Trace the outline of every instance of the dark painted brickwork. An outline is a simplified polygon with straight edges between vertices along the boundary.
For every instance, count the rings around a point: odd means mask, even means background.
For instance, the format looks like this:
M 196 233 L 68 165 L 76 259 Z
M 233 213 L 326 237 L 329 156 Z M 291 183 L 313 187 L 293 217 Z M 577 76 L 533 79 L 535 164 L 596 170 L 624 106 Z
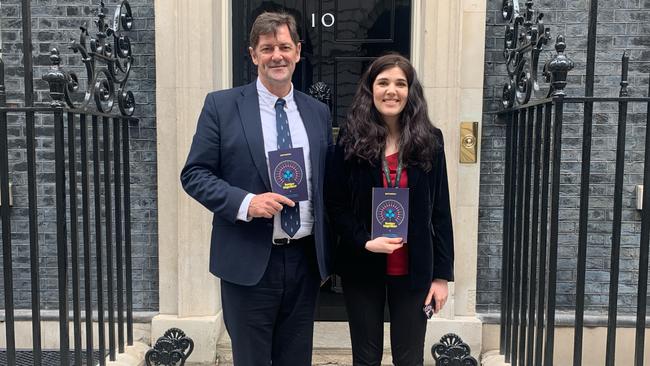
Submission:
M 131 142 L 130 146 L 131 176 L 134 310 L 158 310 L 158 288 L 156 170 L 154 21 L 153 0 L 131 0 L 131 5 L 135 18 L 133 31 L 129 32 L 135 58 L 127 89 L 134 93 L 137 104 L 135 115 L 140 121 L 130 127 Z M 85 69 L 81 67 L 80 56 L 66 48 L 70 39 L 79 37 L 79 27 L 85 23 L 92 37 L 97 31 L 94 24 L 99 4 L 99 0 L 32 0 L 32 22 L 36 102 L 49 102 L 48 86 L 41 78 L 50 65 L 49 50 L 55 46 L 61 51 L 63 69 L 76 72 L 85 81 Z M 40 251 L 41 255 L 41 296 L 43 309 L 57 309 L 57 292 L 54 195 L 53 124 L 50 118 L 36 118 L 38 177 Z M 29 252 L 26 181 L 26 155 L 24 149 L 24 121 L 18 114 L 9 117 L 10 161 L 15 205 L 12 211 L 13 255 L 16 308 L 30 308 Z M 22 31 L 20 0 L 0 0 L 0 28 L 4 60 L 6 64 L 6 80 L 9 104 L 23 102 Z M 118 2 L 114 0 L 106 1 L 108 20 L 112 22 L 112 16 Z
M 501 277 L 502 212 L 505 142 L 505 128 L 496 118 L 502 86 L 507 79 L 502 53 L 504 21 L 501 16 L 501 1 L 488 1 L 484 103 L 479 221 L 479 250 L 477 311 L 482 312 L 499 312 Z M 616 141 L 617 104 L 604 104 L 596 107 L 593 122 L 593 132 L 587 262 L 586 308 L 590 313 L 603 314 L 607 307 L 609 281 Z M 620 77 L 620 60 L 624 49 L 630 50 L 630 96 L 646 96 L 648 92 L 648 74 L 650 70 L 650 0 L 617 0 L 599 2 L 595 90 L 595 96 L 618 96 Z M 575 292 L 582 135 L 582 110 L 575 107 L 565 109 L 561 173 L 558 276 L 558 306 L 560 310 L 571 310 L 575 304 Z M 636 306 L 636 288 L 640 235 L 640 214 L 635 208 L 634 185 L 642 184 L 645 125 L 645 107 L 637 104 L 629 110 L 627 133 L 622 223 L 621 272 L 619 286 L 619 313 L 632 314 Z M 546 0 L 536 2 L 536 8 L 544 12 L 546 24 L 551 27 L 552 43 L 540 59 L 540 65 L 551 57 L 555 38 L 559 34 L 566 34 L 566 54 L 574 60 L 576 67 L 569 75 L 568 95 L 584 96 L 585 68 L 587 42 L 588 0 Z

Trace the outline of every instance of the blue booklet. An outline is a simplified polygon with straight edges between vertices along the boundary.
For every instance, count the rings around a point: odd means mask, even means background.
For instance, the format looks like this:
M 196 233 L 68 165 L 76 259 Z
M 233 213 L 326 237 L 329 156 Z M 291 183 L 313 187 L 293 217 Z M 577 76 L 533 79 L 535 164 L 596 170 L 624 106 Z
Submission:
M 372 195 L 372 229 L 371 236 L 373 239 L 379 237 L 398 237 L 403 238 L 403 242 L 408 242 L 407 238 L 408 234 L 409 204 L 409 188 L 373 188 Z
M 271 180 L 272 191 L 285 196 L 295 202 L 308 200 L 307 181 L 303 150 L 300 146 L 300 148 L 282 149 L 269 152 L 269 165 Z

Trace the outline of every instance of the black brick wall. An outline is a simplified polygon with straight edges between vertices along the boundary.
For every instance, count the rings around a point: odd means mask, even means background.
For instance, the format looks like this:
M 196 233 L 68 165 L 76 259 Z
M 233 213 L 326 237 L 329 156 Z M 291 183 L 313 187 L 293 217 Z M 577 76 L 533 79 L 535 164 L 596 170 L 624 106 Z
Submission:
M 127 88 L 134 93 L 137 104 L 135 115 L 140 121 L 130 126 L 131 141 L 130 146 L 131 176 L 134 310 L 158 310 L 158 294 L 156 152 L 154 19 L 153 0 L 130 0 L 135 20 L 133 30 L 128 33 L 132 43 L 134 61 Z M 85 81 L 85 70 L 81 65 L 80 56 L 67 49 L 70 38 L 79 39 L 79 27 L 85 23 L 92 38 L 97 30 L 94 24 L 99 4 L 99 0 L 40 0 L 31 2 L 36 103 L 50 101 L 47 85 L 41 78 L 50 65 L 49 52 L 53 46 L 61 51 L 63 69 L 77 73 Z M 43 309 L 58 308 L 57 293 L 54 194 L 53 131 L 51 118 L 37 117 L 37 164 L 39 207 L 39 236 L 41 260 L 41 295 Z M 16 308 L 30 308 L 29 251 L 26 182 L 26 155 L 24 149 L 24 118 L 18 115 L 10 115 L 9 122 L 11 179 L 14 185 L 13 191 L 15 204 L 12 210 L 12 228 L 15 298 Z M 8 104 L 23 104 L 22 30 L 20 0 L 0 0 L 0 30 L 6 75 Z M 107 21 L 112 22 L 112 15 L 119 1 L 107 0 Z
M 482 142 L 478 248 L 479 247 L 477 308 L 478 312 L 499 312 L 501 284 L 502 214 L 505 144 L 505 127 L 496 117 L 503 83 L 508 79 L 502 54 L 504 21 L 501 15 L 501 1 L 489 1 L 487 6 L 483 130 Z M 616 142 L 617 104 L 602 104 L 595 108 L 593 128 L 587 262 L 586 310 L 595 314 L 602 314 L 606 311 L 608 296 Z M 646 96 L 648 92 L 648 74 L 650 70 L 650 0 L 617 0 L 599 2 L 595 90 L 595 96 L 618 96 L 622 53 L 627 49 L 630 54 L 630 96 Z M 575 291 L 583 112 L 574 106 L 565 108 L 561 172 L 559 245 L 557 303 L 560 310 L 571 310 L 575 305 Z M 634 186 L 643 182 L 643 154 L 645 130 L 645 106 L 638 104 L 629 108 L 623 202 L 621 265 L 619 288 L 619 314 L 633 314 L 636 306 L 636 284 L 638 273 L 640 214 L 635 208 Z M 553 42 L 558 34 L 565 34 L 567 46 L 566 53 L 576 64 L 576 68 L 569 73 L 568 95 L 581 96 L 584 92 L 588 13 L 589 2 L 585 0 L 545 0 L 535 2 L 535 8 L 545 13 L 545 22 L 551 29 L 552 41 L 539 61 L 541 65 L 554 54 Z

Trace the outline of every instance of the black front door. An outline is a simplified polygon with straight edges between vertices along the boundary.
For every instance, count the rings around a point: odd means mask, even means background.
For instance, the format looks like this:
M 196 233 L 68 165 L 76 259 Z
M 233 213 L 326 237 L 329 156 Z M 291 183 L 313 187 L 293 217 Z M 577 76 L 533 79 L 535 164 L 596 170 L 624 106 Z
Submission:
M 283 10 L 292 14 L 296 19 L 302 46 L 302 56 L 293 77 L 293 82 L 296 89 L 308 93 L 310 87 L 320 81 L 325 83 L 331 92 L 331 106 L 335 127 L 344 118 L 355 91 L 359 78 L 369 63 L 376 57 L 389 52 L 397 52 L 407 57 L 410 56 L 411 0 L 290 0 L 280 1 L 246 0 L 233 2 L 233 59 L 234 85 L 239 86 L 253 81 L 256 76 L 256 67 L 252 63 L 248 51 L 248 37 L 253 20 L 262 12 Z
M 297 65 L 293 77 L 293 84 L 296 89 L 309 94 L 315 90 L 328 91 L 325 101 L 330 105 L 335 128 L 344 119 L 362 73 L 371 61 L 385 53 L 396 52 L 410 58 L 411 0 L 293 0 L 277 1 L 255 0 L 232 1 L 233 17 L 233 78 L 234 86 L 246 84 L 256 79 L 256 68 L 250 58 L 248 50 L 248 37 L 253 20 L 264 11 L 286 11 L 295 17 L 302 46 L 301 60 Z M 335 277 L 323 286 L 317 315 L 318 320 L 345 320 L 339 279 Z

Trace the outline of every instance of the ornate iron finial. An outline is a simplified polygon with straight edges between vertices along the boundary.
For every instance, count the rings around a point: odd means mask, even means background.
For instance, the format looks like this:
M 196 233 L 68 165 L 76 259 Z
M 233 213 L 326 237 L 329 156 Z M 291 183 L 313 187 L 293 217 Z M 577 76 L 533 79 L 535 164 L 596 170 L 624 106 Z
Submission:
M 308 92 L 309 95 L 322 102 L 331 108 L 331 89 L 325 82 L 319 81 L 309 87 Z
M 186 360 L 192 352 L 194 347 L 194 343 L 192 339 L 186 336 L 184 332 L 177 328 L 171 328 L 164 333 L 164 335 L 157 340 L 153 348 L 148 351 L 145 355 L 145 361 L 147 366 L 157 365 L 174 366 L 180 362 L 179 366 L 183 366 Z
M 66 86 L 63 90 L 64 100 L 69 108 L 90 108 L 92 102 L 99 112 L 108 113 L 112 110 L 116 99 L 121 113 L 128 116 L 133 114 L 135 107 L 135 99 L 133 93 L 126 90 L 126 86 L 133 61 L 130 39 L 122 32 L 131 30 L 133 25 L 133 18 L 131 8 L 127 0 L 123 0 L 115 10 L 112 28 L 105 22 L 106 12 L 104 1 L 100 2 L 99 12 L 95 24 L 97 28 L 96 37 L 90 38 L 89 49 L 86 43 L 89 35 L 85 22 L 80 28 L 79 41 L 71 40 L 69 47 L 74 53 L 79 53 L 85 66 L 87 82 L 83 101 L 75 104 L 71 95 L 79 89 L 79 80 L 76 74 L 62 72 L 66 75 Z M 53 100 L 60 100 L 51 95 Z M 59 57 L 56 66 L 61 62 Z
M 629 56 L 626 50 L 623 54 L 622 58 L 622 62 L 621 83 L 620 81 L 621 88 L 619 94 L 620 97 L 627 97 L 629 96 L 628 89 L 629 82 L 628 81 L 628 72 L 629 60 Z
M 534 1 L 526 0 L 522 15 L 519 11 L 518 0 L 502 0 L 502 13 L 504 20 L 511 22 L 505 26 L 504 45 L 504 55 L 507 70 L 510 80 L 503 86 L 502 101 L 504 108 L 510 108 L 517 104 L 521 105 L 527 103 L 536 91 L 540 90 L 538 82 L 538 71 L 540 54 L 550 38 L 550 29 L 545 27 L 543 22 L 544 14 L 534 10 Z
M 50 60 L 52 64 L 49 71 L 42 78 L 49 84 L 50 90 L 50 95 L 52 99 L 51 105 L 54 107 L 62 107 L 67 88 L 66 85 L 70 77 L 61 70 L 60 63 L 61 59 L 57 48 L 53 48 L 50 52 Z
M 471 349 L 458 335 L 451 333 L 442 336 L 440 341 L 432 346 L 431 352 L 437 366 L 478 366 L 477 360 L 471 356 Z
M 552 96 L 565 95 L 564 89 L 567 84 L 566 80 L 569 71 L 574 68 L 574 62 L 565 55 L 564 52 L 566 48 L 566 44 L 563 35 L 558 35 L 556 40 L 555 47 L 557 53 L 554 58 L 546 63 L 544 67 L 544 74 L 547 82 L 551 82 L 551 87 L 549 90 L 548 96 Z

